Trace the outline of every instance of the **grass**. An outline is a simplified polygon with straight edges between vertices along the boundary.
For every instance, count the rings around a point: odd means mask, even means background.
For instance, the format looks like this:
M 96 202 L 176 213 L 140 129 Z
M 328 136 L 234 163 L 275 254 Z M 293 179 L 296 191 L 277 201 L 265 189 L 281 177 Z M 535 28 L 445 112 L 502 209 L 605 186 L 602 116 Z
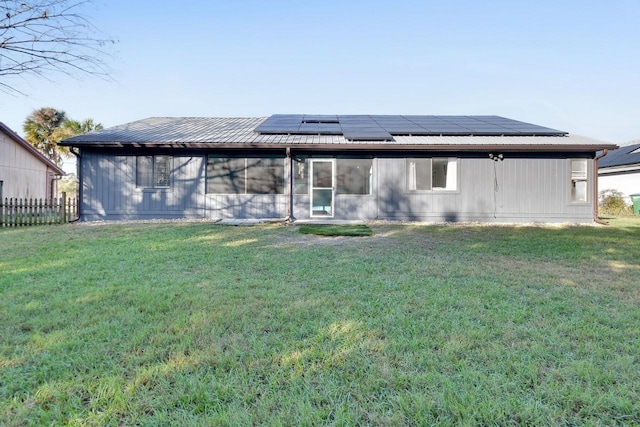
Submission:
M 640 221 L 636 218 L 613 219 L 608 227 L 541 227 L 372 225 L 373 237 L 328 239 L 299 233 L 294 226 L 225 227 L 202 223 L 67 225 L 0 230 L 0 425 L 437 425 L 638 425 L 640 419 Z
M 371 236 L 373 233 L 369 226 L 362 224 L 350 224 L 330 225 L 326 224 L 322 225 L 310 224 L 302 225 L 299 228 L 300 233 L 307 234 L 312 234 L 322 236 L 341 236 L 354 237 Z

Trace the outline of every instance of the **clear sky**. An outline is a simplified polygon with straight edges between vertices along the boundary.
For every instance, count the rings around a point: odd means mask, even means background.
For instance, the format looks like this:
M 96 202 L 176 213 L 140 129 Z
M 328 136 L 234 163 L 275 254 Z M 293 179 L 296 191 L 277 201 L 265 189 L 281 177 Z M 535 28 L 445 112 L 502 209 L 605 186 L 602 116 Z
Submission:
M 153 116 L 200 116 L 249 117 L 283 113 L 347 114 L 495 114 L 616 143 L 640 138 L 640 0 L 424 1 L 310 1 L 224 1 L 100 0 L 83 11 L 105 35 L 119 40 L 110 60 L 113 82 L 85 75 L 79 81 L 62 75 L 49 75 L 52 81 L 31 77 L 10 82 L 29 96 L 0 93 L 0 120 L 22 135 L 22 121 L 35 109 L 48 105 L 66 111 L 69 117 L 80 120 L 90 117 L 108 127 Z

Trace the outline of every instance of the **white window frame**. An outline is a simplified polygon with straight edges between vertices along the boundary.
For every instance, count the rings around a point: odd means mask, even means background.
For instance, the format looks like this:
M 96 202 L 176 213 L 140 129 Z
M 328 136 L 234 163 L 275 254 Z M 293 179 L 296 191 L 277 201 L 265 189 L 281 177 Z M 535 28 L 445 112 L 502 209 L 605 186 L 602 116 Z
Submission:
M 431 158 L 405 158 L 405 191 L 412 193 L 437 192 L 457 192 L 459 188 L 458 172 L 459 158 L 455 157 L 435 157 Z M 444 187 L 433 187 L 434 177 L 434 173 L 433 164 L 434 160 L 440 161 L 447 160 L 447 169 Z M 418 183 L 416 166 L 418 161 L 428 161 L 429 165 L 429 181 L 428 188 L 423 189 L 419 189 Z
M 158 188 L 163 189 L 170 188 L 171 186 L 172 156 L 166 155 L 140 155 L 136 157 L 136 188 L 147 189 Z M 139 178 L 140 158 L 151 158 L 151 169 L 152 181 L 150 185 L 139 182 Z M 168 169 L 166 173 L 166 185 L 162 179 L 162 176 L 159 165 L 161 159 L 166 159 Z
M 569 171 L 570 175 L 569 186 L 569 195 L 570 203 L 575 204 L 584 204 L 590 202 L 589 189 L 590 185 L 589 178 L 589 159 L 583 158 L 571 158 L 569 164 Z M 584 165 L 582 167 L 576 167 L 579 163 Z M 582 187 L 584 188 L 578 191 L 578 187 Z M 580 194 L 585 196 L 578 198 Z

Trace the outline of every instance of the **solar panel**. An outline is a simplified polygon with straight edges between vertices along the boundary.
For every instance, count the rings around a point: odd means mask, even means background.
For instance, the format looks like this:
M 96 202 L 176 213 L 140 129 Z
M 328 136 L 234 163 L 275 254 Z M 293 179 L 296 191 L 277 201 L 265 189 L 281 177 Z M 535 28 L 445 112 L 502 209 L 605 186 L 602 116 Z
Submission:
M 339 123 L 337 116 L 333 115 L 304 115 L 303 119 L 302 120 L 303 123 Z
M 536 135 L 557 136 L 566 135 L 566 132 L 535 125 L 498 116 L 442 116 L 410 115 L 406 116 L 398 115 L 313 115 L 291 114 L 279 114 L 269 117 L 253 131 L 265 134 L 305 134 L 342 135 L 346 138 L 354 140 L 393 140 L 392 135 L 512 135 L 529 136 Z
M 383 141 L 392 139 L 391 135 L 386 131 L 381 128 L 375 129 L 368 129 L 364 129 L 348 130 L 344 130 L 343 134 L 345 138 L 352 140 L 378 140 Z
M 339 124 L 335 123 L 319 122 L 303 122 L 299 128 L 299 133 L 310 134 L 335 134 L 339 135 L 342 134 L 342 129 Z

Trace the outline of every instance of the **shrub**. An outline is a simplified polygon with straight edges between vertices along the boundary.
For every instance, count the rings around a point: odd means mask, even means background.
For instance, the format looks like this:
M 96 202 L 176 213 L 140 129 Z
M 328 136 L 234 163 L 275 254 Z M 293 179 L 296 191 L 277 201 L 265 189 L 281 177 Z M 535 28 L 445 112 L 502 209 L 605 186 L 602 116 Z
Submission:
M 632 207 L 627 204 L 621 192 L 612 189 L 601 190 L 599 194 L 599 210 L 600 214 L 606 215 L 621 216 L 634 214 L 633 213 Z

